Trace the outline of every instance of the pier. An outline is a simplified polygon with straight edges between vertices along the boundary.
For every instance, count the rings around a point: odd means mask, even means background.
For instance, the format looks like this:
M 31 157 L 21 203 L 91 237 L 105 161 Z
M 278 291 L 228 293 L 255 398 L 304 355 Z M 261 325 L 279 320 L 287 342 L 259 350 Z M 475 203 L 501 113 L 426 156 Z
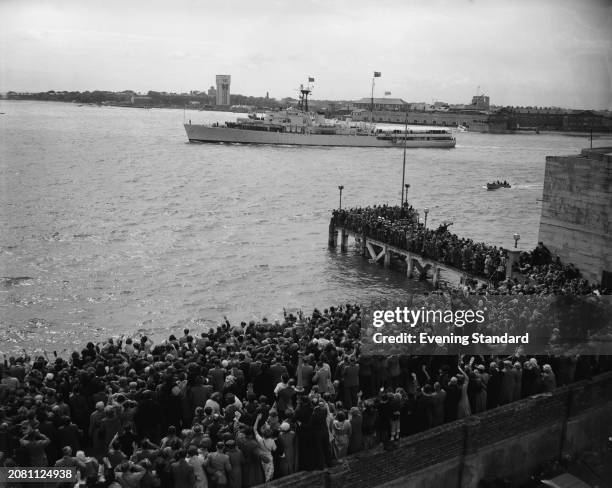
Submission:
M 469 283 L 473 286 L 485 286 L 489 289 L 492 285 L 492 280 L 483 277 L 435 260 L 423 254 L 405 249 L 396 240 L 392 243 L 382 239 L 373 237 L 345 225 L 337 224 L 332 216 L 329 228 L 329 236 L 328 245 L 330 249 L 336 249 L 340 243 L 340 251 L 344 253 L 348 252 L 349 246 L 349 238 L 353 238 L 354 246 L 361 255 L 375 263 L 382 263 L 385 267 L 390 268 L 401 263 L 405 263 L 406 269 L 406 276 L 411 279 L 416 278 L 429 281 L 436 288 L 443 286 L 457 287 Z M 518 261 L 519 250 L 504 250 L 508 257 L 503 268 L 498 276 L 503 279 L 511 277 L 517 273 L 512 271 L 514 263 Z

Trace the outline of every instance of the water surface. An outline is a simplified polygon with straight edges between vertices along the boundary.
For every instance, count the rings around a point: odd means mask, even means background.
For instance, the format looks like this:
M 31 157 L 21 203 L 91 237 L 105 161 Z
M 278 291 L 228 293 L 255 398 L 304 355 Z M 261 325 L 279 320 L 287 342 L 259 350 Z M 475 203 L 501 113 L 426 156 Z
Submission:
M 346 255 L 326 249 L 330 210 L 338 205 L 338 185 L 344 185 L 343 206 L 400 202 L 403 151 L 398 148 L 334 148 L 188 144 L 183 127 L 183 111 L 86 106 L 48 102 L 0 101 L 0 124 L 0 277 L 0 351 L 24 347 L 70 348 L 72 343 L 112 334 L 142 332 L 158 335 L 190 325 L 198 328 L 216 324 L 225 314 L 233 323 L 267 316 L 270 320 L 282 315 L 282 308 L 310 310 L 344 302 L 366 302 L 384 295 L 392 300 L 423 286 L 350 253 Z M 513 232 L 521 233 L 520 247 L 531 248 L 536 244 L 546 155 L 572 154 L 589 145 L 587 139 L 554 135 L 499 135 L 458 132 L 456 149 L 408 149 L 405 163 L 410 202 L 418 208 L 429 207 L 428 226 L 452 219 L 455 233 L 492 244 L 511 246 Z M 187 111 L 193 122 L 233 120 L 235 114 Z M 510 181 L 514 188 L 487 192 L 482 185 L 497 178 Z

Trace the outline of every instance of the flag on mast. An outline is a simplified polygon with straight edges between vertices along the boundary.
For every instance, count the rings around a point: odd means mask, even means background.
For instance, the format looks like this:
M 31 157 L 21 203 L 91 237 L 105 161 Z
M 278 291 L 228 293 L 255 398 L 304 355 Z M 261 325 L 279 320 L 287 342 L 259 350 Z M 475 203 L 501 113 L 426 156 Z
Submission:
M 385 96 L 391 95 L 391 92 L 389 91 L 385 91 Z
M 375 71 L 374 72 L 374 77 L 381 77 L 381 72 Z
M 313 82 L 315 81 L 314 77 L 309 77 L 308 80 L 308 82 Z

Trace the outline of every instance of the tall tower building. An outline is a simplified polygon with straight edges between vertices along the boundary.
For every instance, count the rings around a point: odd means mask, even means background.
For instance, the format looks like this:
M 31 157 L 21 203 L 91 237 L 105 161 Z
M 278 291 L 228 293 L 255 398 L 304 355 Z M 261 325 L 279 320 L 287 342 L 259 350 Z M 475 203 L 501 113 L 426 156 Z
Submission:
M 487 110 L 487 112 L 490 108 L 490 97 L 483 94 L 481 95 L 477 95 L 473 96 L 472 101 L 472 105 L 478 110 Z
M 216 83 L 217 87 L 216 92 L 216 105 L 230 105 L 230 91 L 231 75 L 216 75 Z

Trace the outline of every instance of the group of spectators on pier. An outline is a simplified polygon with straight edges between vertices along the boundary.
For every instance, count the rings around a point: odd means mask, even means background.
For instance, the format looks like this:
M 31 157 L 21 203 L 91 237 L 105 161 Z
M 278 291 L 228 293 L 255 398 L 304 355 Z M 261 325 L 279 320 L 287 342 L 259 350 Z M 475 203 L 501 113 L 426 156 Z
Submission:
M 584 378 L 610 367 L 605 357 L 557 357 L 359 356 L 361 310 L 358 306 L 346 305 L 313 312 L 311 316 L 285 314 L 284 321 L 242 323 L 234 328 L 227 322 L 208 332 L 186 330 L 178 338 L 173 335 L 157 345 L 148 337 L 111 339 L 99 344 L 90 343 L 67 358 L 48 355 L 9 357 L 1 367 L 0 398 L 0 465 L 76 467 L 86 486 L 139 487 L 247 488 L 302 470 L 321 469 L 334 464 L 349 454 L 381 444 L 389 447 L 400 437 Z
M 435 229 L 426 228 L 423 222 L 420 222 L 418 212 L 411 206 L 396 206 L 381 205 L 369 207 L 334 210 L 330 225 L 344 227 L 364 237 L 369 237 L 413 253 L 432 259 L 488 281 L 498 292 L 532 294 L 561 294 L 586 295 L 594 292 L 599 294 L 611 292 L 582 278 L 578 269 L 571 264 L 562 264 L 558 256 L 553 256 L 543 243 L 539 243 L 534 251 L 521 253 L 514 269 L 520 274 L 521 278 L 506 279 L 506 268 L 508 260 L 508 252 L 503 248 L 460 237 L 448 230 L 449 224 L 444 224 Z
M 504 249 L 475 242 L 471 239 L 461 238 L 448 230 L 448 225 L 443 225 L 436 229 L 428 229 L 419 219 L 418 212 L 411 206 L 393 206 L 382 205 L 370 207 L 334 210 L 332 217 L 332 225 L 343 226 L 361 235 L 382 241 L 407 251 L 421 255 L 483 278 L 498 281 L 504 278 L 507 255 Z

